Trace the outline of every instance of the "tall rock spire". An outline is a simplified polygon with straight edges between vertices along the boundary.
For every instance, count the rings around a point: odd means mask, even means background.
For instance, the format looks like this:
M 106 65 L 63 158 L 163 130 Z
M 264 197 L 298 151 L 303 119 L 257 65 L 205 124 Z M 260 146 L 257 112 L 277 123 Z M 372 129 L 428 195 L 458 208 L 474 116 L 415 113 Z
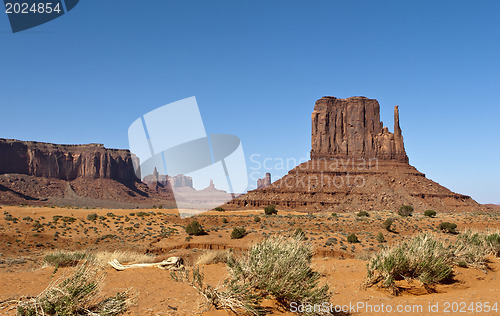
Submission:
M 394 131 L 395 149 L 395 153 L 396 157 L 406 157 L 407 160 L 407 158 L 404 146 L 404 143 L 399 121 L 399 108 L 397 104 L 394 109 Z

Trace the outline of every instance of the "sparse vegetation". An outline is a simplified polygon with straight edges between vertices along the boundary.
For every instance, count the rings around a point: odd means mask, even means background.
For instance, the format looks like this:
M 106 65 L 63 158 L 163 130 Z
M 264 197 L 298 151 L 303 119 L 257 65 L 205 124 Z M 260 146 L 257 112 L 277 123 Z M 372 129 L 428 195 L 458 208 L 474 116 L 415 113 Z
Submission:
M 357 236 L 353 233 L 352 233 L 348 235 L 347 240 L 350 243 L 358 243 L 360 242 Z
M 437 213 L 435 212 L 437 211 L 431 210 L 427 210 L 425 211 L 424 212 L 424 216 L 429 217 L 435 217 Z
M 98 215 L 95 213 L 91 213 L 93 214 L 88 214 L 86 218 L 88 219 L 86 220 L 92 221 L 96 221 L 98 219 Z
M 447 233 L 453 234 L 457 234 L 458 232 L 456 231 L 457 225 L 458 224 L 447 222 L 441 222 L 439 226 L 439 229 L 444 232 Z
M 274 204 L 272 204 L 267 206 L 266 206 L 264 210 L 266 216 L 267 215 L 274 215 L 278 213 L 278 212 Z
M 261 221 L 261 218 L 258 216 L 254 216 L 254 222 L 255 222 L 257 223 Z
M 206 234 L 206 233 L 201 225 L 198 221 L 191 221 L 193 222 L 189 223 L 185 230 L 187 234 L 192 236 L 193 235 L 197 236 Z
M 300 304 L 320 304 L 324 302 L 329 302 L 330 295 L 328 285 L 319 286 L 318 281 L 320 275 L 311 269 L 312 248 L 310 244 L 298 239 L 278 237 L 279 238 L 269 238 L 253 246 L 240 257 L 230 254 L 227 260 L 230 277 L 224 281 L 224 290 L 212 287 L 203 283 L 203 276 L 197 267 L 193 268 L 191 277 L 186 270 L 174 271 L 170 274 L 174 280 L 187 282 L 199 291 L 206 299 L 208 304 L 220 308 L 230 309 L 237 314 L 244 313 L 254 315 L 263 315 L 266 311 L 259 305 L 263 297 L 270 296 L 283 306 L 289 306 L 290 302 L 296 302 Z M 313 312 L 304 314 L 318 314 Z
M 359 211 L 357 214 L 358 217 L 369 217 L 369 213 L 366 211 Z
M 394 220 L 390 218 L 388 219 L 387 219 L 383 222 L 383 226 L 387 231 L 392 232 L 393 232 L 393 228 L 392 227 Z
M 228 258 L 229 253 L 230 255 L 230 250 L 216 250 L 214 251 L 209 251 L 201 255 L 197 258 L 196 264 L 197 266 L 204 265 L 220 263 L 226 263 Z
M 500 235 L 497 233 L 490 233 L 492 234 L 467 231 L 457 237 L 457 241 L 448 248 L 453 252 L 455 265 L 456 264 L 463 267 L 471 267 L 483 270 L 486 270 L 487 258 L 488 255 L 492 255 L 498 257 L 500 254 Z
M 394 293 L 399 292 L 394 281 L 404 279 L 417 279 L 427 287 L 444 280 L 450 277 L 452 273 L 452 256 L 442 243 L 429 234 L 421 234 L 411 239 L 410 241 L 401 243 L 391 248 L 382 250 L 371 259 L 367 267 L 368 273 L 368 285 L 380 284 L 383 287 L 392 289 Z
M 85 259 L 90 259 L 92 256 L 89 254 L 82 252 L 73 252 L 61 251 L 57 251 L 46 255 L 43 260 L 46 264 L 53 266 L 56 268 L 62 267 L 75 266 L 81 261 Z
M 311 261 L 313 253 L 311 244 L 296 238 L 287 239 L 282 237 L 269 238 L 251 247 L 245 255 L 238 259 L 233 256 L 227 261 L 232 277 L 228 283 L 240 287 L 244 284 L 248 284 L 251 289 L 262 296 L 269 295 L 273 296 L 277 301 L 286 306 L 291 302 L 296 302 L 300 304 L 317 304 L 329 301 L 329 289 L 327 285 L 319 287 L 318 280 L 320 275 L 311 269 Z
M 380 243 L 385 243 L 386 241 L 386 240 L 382 232 L 379 232 L 376 238 L 376 240 Z
M 300 227 L 298 228 L 297 228 L 293 234 L 293 237 L 296 238 L 303 240 L 307 239 L 306 238 L 305 233 Z
M 130 295 L 128 291 L 117 293 L 115 296 L 102 299 L 100 293 L 103 283 L 104 275 L 92 261 L 86 261 L 78 267 L 75 273 L 67 279 L 60 279 L 53 283 L 45 290 L 35 298 L 19 301 L 17 308 L 17 314 L 22 316 L 61 315 L 98 315 L 109 316 L 122 314 L 127 310 L 130 300 Z
M 230 239 L 240 239 L 244 237 L 247 233 L 245 229 L 246 228 L 241 227 L 237 228 L 235 227 L 231 233 L 230 237 L 232 238 Z
M 413 206 L 409 205 L 403 205 L 399 208 L 398 213 L 399 215 L 404 217 L 411 216 L 412 216 L 414 210 Z
M 213 210 L 220 212 L 224 212 L 225 211 L 224 208 L 220 207 L 217 207 Z
M 228 219 L 227 218 L 223 218 L 222 221 L 222 223 L 229 223 Z

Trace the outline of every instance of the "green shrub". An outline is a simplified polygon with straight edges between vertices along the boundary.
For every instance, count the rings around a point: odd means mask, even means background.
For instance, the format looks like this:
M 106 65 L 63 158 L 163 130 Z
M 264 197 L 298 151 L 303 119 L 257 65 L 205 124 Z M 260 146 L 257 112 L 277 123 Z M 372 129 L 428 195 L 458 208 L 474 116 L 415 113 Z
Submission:
M 388 218 L 390 219 L 387 219 L 383 222 L 383 226 L 387 231 L 392 232 L 393 230 L 392 225 L 394 221 L 395 220 Z
M 264 210 L 266 216 L 267 215 L 272 215 L 277 214 L 278 211 L 277 210 L 274 204 L 273 204 L 266 206 Z
M 106 216 L 114 218 L 116 215 L 114 213 L 110 212 L 109 211 L 106 215 Z
M 227 218 L 223 218 L 222 221 L 224 223 L 228 223 L 229 222 Z
M 206 234 L 206 233 L 199 222 L 197 221 L 192 221 L 192 222 L 188 224 L 185 230 L 188 235 L 193 235 L 197 236 Z
M 271 295 L 283 306 L 288 306 L 292 301 L 301 304 L 319 304 L 330 301 L 329 289 L 327 285 L 319 286 L 320 274 L 312 270 L 311 263 L 313 253 L 311 244 L 299 239 L 278 237 L 279 238 L 269 238 L 253 246 L 241 257 L 230 256 L 227 264 L 232 278 L 225 283 L 238 289 L 245 285 L 249 287 L 250 292 L 263 296 Z
M 457 234 L 459 232 L 456 232 L 457 224 L 448 222 L 441 222 L 439 226 L 439 229 L 444 232 L 447 233 L 453 234 Z
M 258 223 L 259 221 L 260 223 L 261 219 L 259 216 L 255 216 L 254 218 L 254 222 Z
M 93 214 L 88 214 L 86 218 L 88 219 L 86 220 L 93 221 L 97 220 L 98 216 L 96 213 L 91 213 Z
M 408 216 L 412 216 L 414 210 L 413 206 L 409 205 L 402 205 L 399 209 L 398 214 L 401 216 L 407 217 Z
M 298 239 L 305 240 L 306 238 L 305 233 L 300 227 L 298 228 L 297 228 L 293 234 L 293 237 Z
M 63 216 L 61 220 L 66 223 L 72 223 L 76 221 L 76 218 L 72 217 L 65 216 L 64 218 Z
M 232 238 L 230 239 L 240 239 L 244 237 L 247 233 L 244 227 L 237 228 L 235 227 L 231 233 L 230 237 Z
M 138 212 L 137 211 L 136 216 L 141 217 L 146 217 L 151 215 L 150 213 L 144 212 L 140 211 L 142 212 Z
M 224 208 L 220 207 L 217 207 L 213 210 L 220 212 L 224 212 L 225 211 Z
M 425 211 L 424 212 L 424 216 L 429 217 L 435 217 L 437 213 L 435 212 L 437 211 L 431 210 L 427 210 Z
M 385 243 L 386 241 L 386 240 L 382 232 L 379 232 L 377 236 L 376 235 L 376 240 L 380 243 Z
M 369 213 L 366 211 L 361 211 L 357 213 L 357 216 L 360 217 L 369 217 Z
M 338 216 L 337 213 L 331 213 L 332 218 L 333 217 L 337 217 Z
M 427 287 L 435 283 L 448 279 L 452 273 L 452 256 L 442 243 L 431 235 L 427 234 L 421 234 L 406 242 L 401 243 L 391 248 L 382 250 L 373 257 L 367 266 L 368 274 L 368 279 L 367 284 L 372 285 L 381 283 L 382 287 L 391 288 L 396 294 L 398 291 L 394 281 L 405 279 L 417 279 Z
M 358 243 L 360 242 L 357 236 L 353 233 L 352 232 L 349 236 L 348 234 L 347 241 L 350 243 Z
M 54 215 L 53 218 L 53 222 L 57 222 L 58 220 L 62 218 L 62 216 L 60 215 Z

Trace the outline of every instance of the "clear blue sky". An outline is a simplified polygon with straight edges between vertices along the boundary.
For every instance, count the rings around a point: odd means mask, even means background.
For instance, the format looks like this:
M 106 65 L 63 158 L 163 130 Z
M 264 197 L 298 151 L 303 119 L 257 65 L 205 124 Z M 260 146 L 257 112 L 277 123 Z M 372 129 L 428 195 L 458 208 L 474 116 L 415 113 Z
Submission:
M 1 112 L 0 137 L 61 143 L 104 143 L 106 147 L 128 148 L 127 128 L 136 118 L 164 104 L 191 96 L 196 96 L 208 133 L 228 133 L 240 136 L 247 157 L 260 153 L 260 162 L 265 158 L 307 158 L 310 150 L 310 117 L 315 101 L 326 94 L 344 98 L 359 95 L 379 99 L 382 119 L 392 131 L 393 105 L 400 104 L 401 124 L 410 163 L 432 179 L 456 192 L 470 195 L 481 203 L 500 203 L 500 103 L 498 95 L 500 84 L 500 2 L 496 1 L 237 1 L 83 1 L 61 18 L 27 31 L 12 34 L 6 14 L 0 13 L 0 102 Z M 274 179 L 285 174 L 286 170 L 271 170 Z M 256 164 L 248 160 L 250 173 Z M 256 171 L 261 175 L 266 171 L 262 168 Z

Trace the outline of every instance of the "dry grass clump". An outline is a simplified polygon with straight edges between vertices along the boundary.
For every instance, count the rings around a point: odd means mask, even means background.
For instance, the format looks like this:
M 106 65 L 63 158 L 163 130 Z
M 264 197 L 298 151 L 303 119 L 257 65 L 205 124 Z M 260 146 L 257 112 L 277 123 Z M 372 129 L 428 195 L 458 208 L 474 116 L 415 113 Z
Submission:
M 367 266 L 368 274 L 368 285 L 372 285 L 381 283 L 382 287 L 389 288 L 395 293 L 399 292 L 394 281 L 405 279 L 417 279 L 426 287 L 444 280 L 450 277 L 452 273 L 453 256 L 442 243 L 429 234 L 420 234 L 410 240 L 411 241 L 401 243 L 391 248 L 382 250 L 371 259 Z
M 130 302 L 130 296 L 128 291 L 117 293 L 116 296 L 105 298 L 100 293 L 102 288 L 105 275 L 93 261 L 85 261 L 79 265 L 73 275 L 67 278 L 62 277 L 51 284 L 40 294 L 36 297 L 19 301 L 17 308 L 17 314 L 23 316 L 56 315 L 60 316 L 73 315 L 96 315 L 105 316 L 118 315 L 126 311 Z
M 49 253 L 44 257 L 43 262 L 48 265 L 53 266 L 56 268 L 63 267 L 75 266 L 81 261 L 85 259 L 92 259 L 92 255 L 84 252 L 74 252 L 62 250 L 60 250 Z
M 329 289 L 327 285 L 319 286 L 319 273 L 313 271 L 311 267 L 311 261 L 313 253 L 311 244 L 307 243 L 301 238 L 289 238 L 279 237 L 275 238 L 269 238 L 253 246 L 240 257 L 229 254 L 227 262 L 230 277 L 224 281 L 223 288 L 214 288 L 203 283 L 203 276 L 195 267 L 190 278 L 188 271 L 174 271 L 170 273 L 176 281 L 186 281 L 199 291 L 207 300 L 208 304 L 221 308 L 229 309 L 238 314 L 263 315 L 266 311 L 260 304 L 263 297 L 271 296 L 284 306 L 292 302 L 300 304 L 321 304 L 330 300 Z
M 313 254 L 312 245 L 299 238 L 290 238 L 278 237 L 276 238 L 269 238 L 253 246 L 240 258 L 230 257 L 228 263 L 228 267 L 232 277 L 229 283 L 235 285 L 248 285 L 258 294 L 264 296 L 270 295 L 283 305 L 287 305 L 292 302 L 300 304 L 319 304 L 330 301 L 329 289 L 327 285 L 319 286 L 319 273 L 313 271 L 311 267 L 311 261 Z
M 492 255 L 498 257 L 500 254 L 500 233 L 485 233 L 473 232 L 469 230 L 458 236 L 456 243 L 450 246 L 450 250 L 453 252 L 455 264 L 465 267 L 470 266 L 479 269 L 486 270 L 487 256 Z
M 213 251 L 210 251 L 206 252 L 198 257 L 196 262 L 196 266 L 197 266 L 220 263 L 227 263 L 228 257 L 229 253 L 230 255 L 230 250 L 217 250 Z

